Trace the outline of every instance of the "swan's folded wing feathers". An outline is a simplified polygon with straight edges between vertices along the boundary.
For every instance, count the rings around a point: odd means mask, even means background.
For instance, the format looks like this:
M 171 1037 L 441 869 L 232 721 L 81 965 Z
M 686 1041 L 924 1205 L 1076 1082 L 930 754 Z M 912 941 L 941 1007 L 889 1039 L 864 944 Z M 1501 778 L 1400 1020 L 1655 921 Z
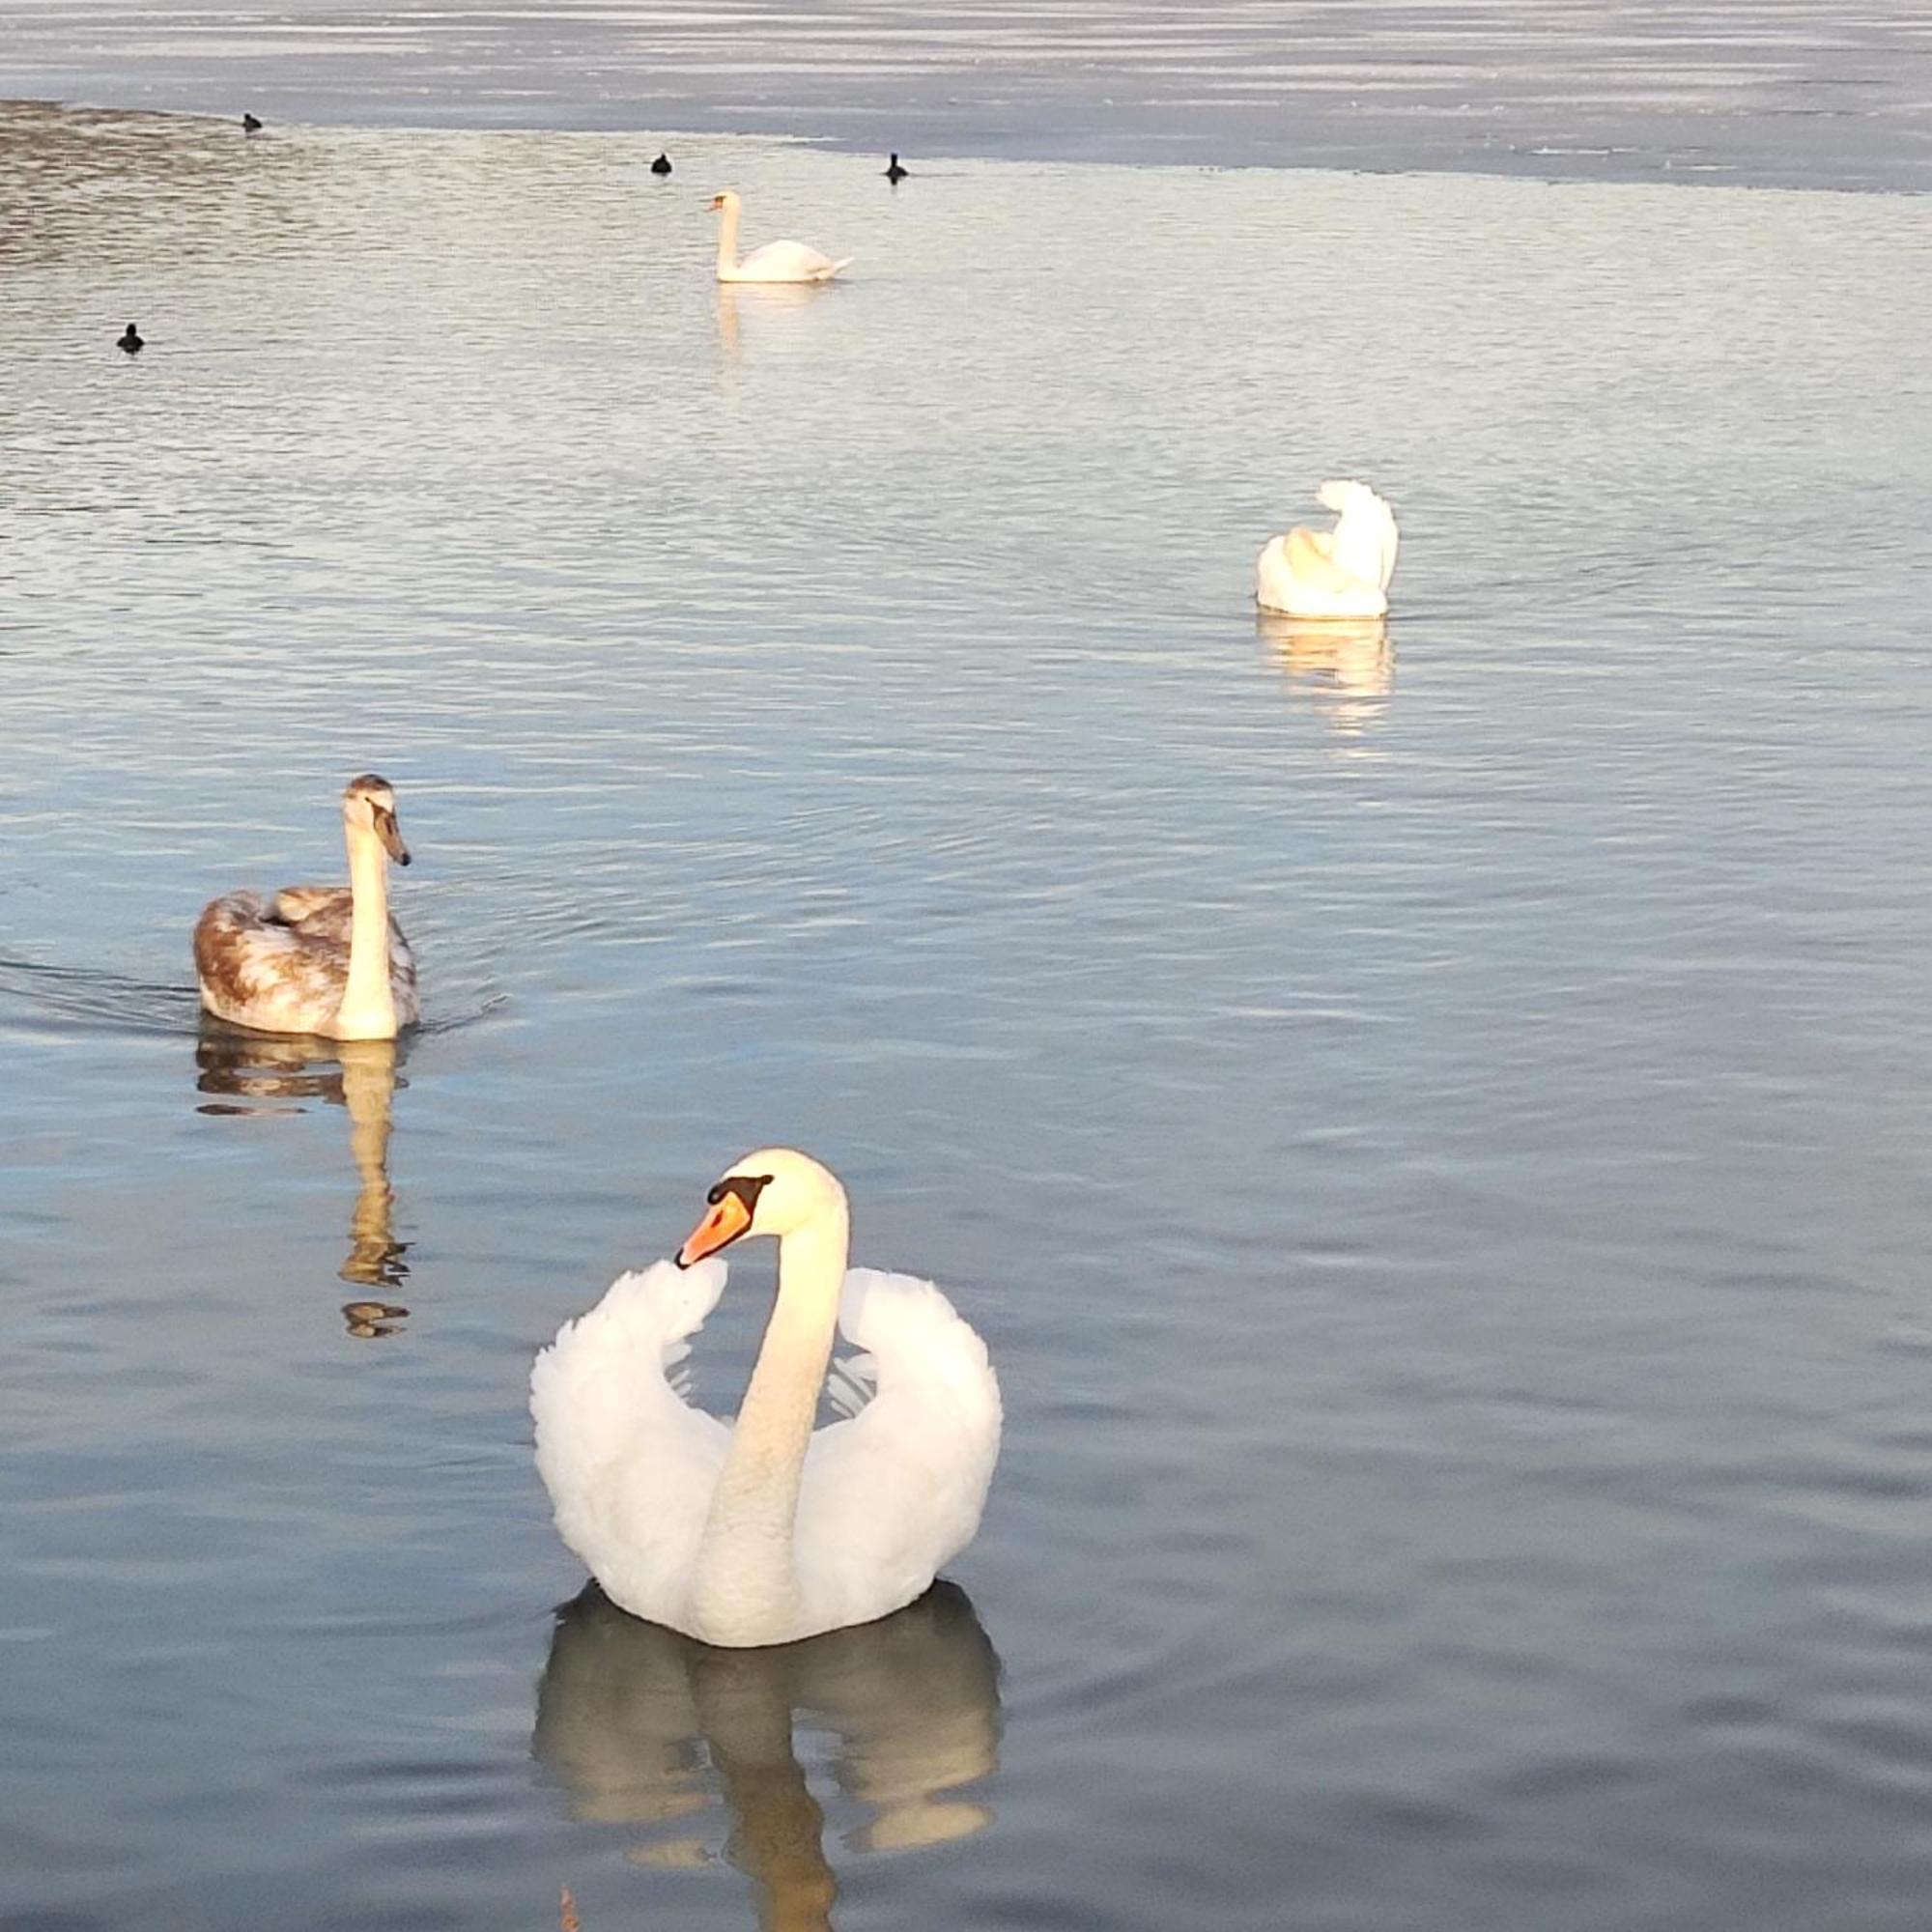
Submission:
M 815 247 L 790 240 L 780 240 L 765 243 L 744 255 L 736 266 L 739 278 L 750 280 L 811 281 L 829 279 L 846 266 L 846 262 L 835 263 Z
M 346 944 L 349 936 L 353 907 L 353 896 L 348 887 L 309 885 L 284 888 L 277 893 L 269 913 L 270 918 L 280 923 L 293 926 L 314 924 L 332 929 L 339 926 L 341 941 Z
M 1334 591 L 1343 591 L 1352 587 L 1355 580 L 1332 559 L 1333 533 L 1295 526 L 1288 534 L 1288 562 L 1294 577 L 1305 584 Z
M 390 918 L 389 964 L 392 989 L 401 1024 L 414 1024 L 420 1017 L 420 1005 L 417 990 L 417 967 L 412 947 L 392 914 Z
M 210 902 L 196 924 L 193 947 L 198 978 L 205 1001 L 218 1016 L 276 1030 L 302 1031 L 316 1013 L 328 1011 L 339 1000 L 345 950 L 325 939 L 316 941 L 270 917 L 268 904 L 253 892 L 237 892 Z

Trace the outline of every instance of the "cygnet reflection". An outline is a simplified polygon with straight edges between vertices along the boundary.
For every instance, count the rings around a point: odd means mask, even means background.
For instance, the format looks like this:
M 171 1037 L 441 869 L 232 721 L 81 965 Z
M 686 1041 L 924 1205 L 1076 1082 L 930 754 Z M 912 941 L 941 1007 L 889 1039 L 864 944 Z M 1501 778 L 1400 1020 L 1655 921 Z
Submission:
M 1394 686 L 1394 655 L 1386 619 L 1299 619 L 1263 611 L 1257 618 L 1258 630 L 1276 654 L 1297 695 L 1307 699 L 1336 732 L 1347 735 L 1358 734 L 1373 725 L 1388 707 Z
M 805 1768 L 819 1755 L 799 1742 L 812 1732 L 828 1739 L 831 1784 L 864 1814 L 838 1841 L 852 1853 L 906 1850 L 968 1836 L 994 1822 L 989 1805 L 951 1795 L 997 1769 L 1000 1727 L 997 1657 L 964 1592 L 943 1580 L 908 1608 L 872 1624 L 768 1649 L 718 1650 L 619 1611 L 593 1583 L 562 1609 L 539 1687 L 533 1750 L 564 1788 L 573 1817 L 650 1829 L 629 1854 L 638 1863 L 694 1865 L 714 1857 L 707 1836 L 674 1829 L 722 1799 L 729 1819 L 722 1854 L 753 1881 L 765 1932 L 829 1932 L 838 1887 L 825 1845 L 825 1814 Z
M 341 1279 L 360 1289 L 393 1292 L 407 1279 L 406 1248 L 393 1235 L 394 1191 L 387 1173 L 399 1059 L 396 1040 L 337 1041 L 252 1033 L 205 1017 L 196 1049 L 198 1093 L 225 1097 L 202 1102 L 199 1112 L 245 1116 L 304 1111 L 278 1102 L 318 1100 L 344 1107 L 350 1118 L 350 1149 L 359 1183 L 351 1218 L 349 1253 L 338 1272 Z M 363 1340 L 390 1334 L 409 1310 L 386 1300 L 364 1296 L 342 1305 L 349 1334 Z

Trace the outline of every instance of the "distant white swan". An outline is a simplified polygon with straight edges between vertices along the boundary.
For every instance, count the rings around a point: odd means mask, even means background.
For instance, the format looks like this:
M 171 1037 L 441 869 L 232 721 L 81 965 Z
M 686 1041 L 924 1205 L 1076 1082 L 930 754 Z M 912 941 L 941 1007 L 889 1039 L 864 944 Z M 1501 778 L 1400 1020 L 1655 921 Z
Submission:
M 796 1151 L 771 1149 L 746 1156 L 709 1191 L 709 1209 L 675 1260 L 621 1276 L 592 1311 L 565 1326 L 534 1364 L 531 1387 L 537 1460 L 563 1538 L 620 1607 L 717 1646 L 764 1646 L 877 1619 L 915 1600 L 976 1532 L 998 1452 L 1002 1403 L 984 1345 L 930 1282 L 847 1266 L 849 1216 L 845 1190 L 824 1166 Z M 780 1240 L 778 1297 L 735 1426 L 690 1406 L 667 1378 L 722 1294 L 727 1269 L 706 1259 L 746 1235 Z M 831 1395 L 846 1417 L 813 1433 L 836 1324 L 865 1355 L 840 1362 Z
M 715 212 L 722 212 L 717 257 L 717 279 L 722 282 L 814 283 L 829 281 L 847 266 L 852 258 L 834 261 L 813 247 L 788 240 L 765 243 L 739 260 L 737 250 L 742 200 L 735 191 L 726 190 L 715 196 L 709 207 Z
M 385 780 L 372 774 L 353 779 L 341 797 L 351 885 L 285 888 L 270 901 L 247 890 L 217 897 L 203 910 L 194 932 L 194 952 L 202 1005 L 219 1019 L 268 1032 L 313 1035 L 341 1039 L 388 1039 L 420 1018 L 413 953 L 387 908 L 387 860 L 407 867 L 411 860 L 397 822 L 393 790 Z
M 1387 590 L 1396 562 L 1399 533 L 1391 505 L 1368 486 L 1357 481 L 1332 480 L 1321 484 L 1318 499 L 1339 516 L 1332 531 L 1297 526 L 1270 541 L 1258 558 L 1256 597 L 1263 609 L 1305 618 L 1374 618 L 1388 611 Z

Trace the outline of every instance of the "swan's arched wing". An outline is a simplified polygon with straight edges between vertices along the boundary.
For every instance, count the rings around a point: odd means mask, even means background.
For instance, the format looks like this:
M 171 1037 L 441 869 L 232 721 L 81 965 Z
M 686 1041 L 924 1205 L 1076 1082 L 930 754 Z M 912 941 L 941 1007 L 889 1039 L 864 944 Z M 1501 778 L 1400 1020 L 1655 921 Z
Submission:
M 1344 569 L 1384 593 L 1393 576 L 1399 540 L 1396 521 L 1391 504 L 1369 485 L 1354 480 L 1337 479 L 1324 482 L 1317 493 L 1321 502 L 1338 512 L 1339 520 L 1329 553 Z
M 533 1366 L 530 1390 L 538 1469 L 553 1500 L 559 1533 L 624 1609 L 666 1622 L 681 1611 L 698 1538 L 729 1439 L 727 1426 L 688 1405 L 666 1378 L 689 1353 L 689 1340 L 715 1307 L 726 1280 L 725 1264 L 712 1259 L 681 1271 L 668 1260 L 619 1277 L 596 1307 L 563 1327 Z
M 869 1357 L 878 1392 L 856 1416 L 819 1431 L 811 1440 L 802 1481 L 795 1549 L 801 1590 L 810 1619 L 820 1627 L 870 1620 L 910 1602 L 923 1591 L 941 1566 L 970 1541 L 978 1526 L 998 1451 L 1001 1427 L 1000 1391 L 983 1344 L 935 1286 L 912 1277 L 854 1268 L 845 1278 L 840 1310 L 841 1332 Z
M 1386 591 L 1391 582 L 1396 564 L 1399 546 L 1398 526 L 1392 508 L 1383 498 L 1377 497 L 1375 501 L 1379 513 L 1379 569 L 1378 587 Z

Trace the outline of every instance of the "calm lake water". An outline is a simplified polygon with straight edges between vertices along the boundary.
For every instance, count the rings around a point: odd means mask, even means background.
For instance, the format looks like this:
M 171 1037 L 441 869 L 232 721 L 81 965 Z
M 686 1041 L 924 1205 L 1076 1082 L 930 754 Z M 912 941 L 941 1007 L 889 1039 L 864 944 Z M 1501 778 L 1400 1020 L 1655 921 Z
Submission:
M 736 130 L 820 136 L 867 151 L 1284 166 L 1458 170 L 1564 178 L 1741 182 L 1793 185 L 1932 190 L 1932 14 L 1920 0 L 557 0 L 487 8 L 436 0 L 8 0 L 0 47 L 0 94 L 329 123 Z
M 1919 1927 L 1932 1879 L 1932 1422 L 1928 582 L 1932 296 L 1924 205 L 1898 197 L 956 162 L 889 192 L 870 161 L 740 139 L 692 140 L 666 187 L 618 136 L 291 131 L 16 109 L 0 116 L 0 1923 L 46 1932 L 550 1927 L 567 1881 L 585 1926 L 1371 1932 Z M 532 1467 L 524 1390 L 531 1352 L 623 1267 L 669 1251 L 726 1160 L 774 1139 L 828 1157 L 854 1191 L 857 1260 L 934 1274 L 994 1346 L 1009 1424 L 986 1526 L 943 1593 L 889 1624 L 791 1652 L 723 1660 L 583 1602 Z M 187 932 L 213 892 L 339 873 L 338 787 L 367 767 L 393 780 L 417 866 L 397 880 L 431 1022 L 404 1050 L 325 1059 L 197 1034 Z M 1251 559 L 1331 473 L 1373 479 L 1404 519 L 1386 637 L 1258 623 Z M 742 188 L 749 242 L 788 233 L 858 258 L 850 284 L 801 297 L 712 286 L 706 192 Z M 769 1254 L 739 1264 L 698 1391 L 732 1402 L 764 1311 Z M 411 1312 L 356 1335 L 342 1304 L 373 1296 Z

